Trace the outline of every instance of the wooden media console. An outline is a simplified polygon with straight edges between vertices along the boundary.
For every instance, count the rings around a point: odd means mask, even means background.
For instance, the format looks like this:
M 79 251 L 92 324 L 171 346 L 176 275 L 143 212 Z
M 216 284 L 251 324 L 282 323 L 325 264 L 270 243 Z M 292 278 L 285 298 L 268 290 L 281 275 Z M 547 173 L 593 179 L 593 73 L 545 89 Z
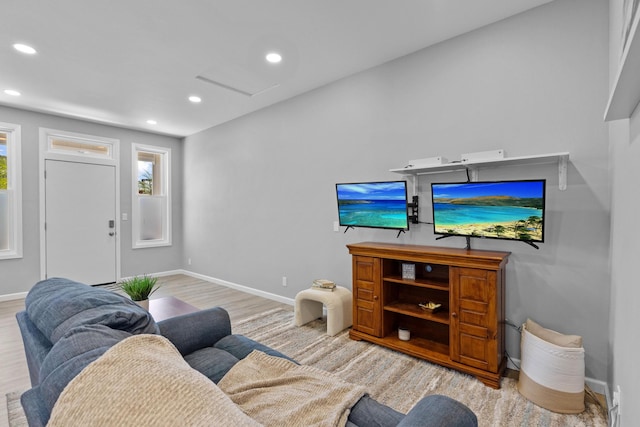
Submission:
M 505 343 L 505 266 L 508 261 L 509 252 L 490 251 L 411 245 L 366 242 L 347 245 L 353 264 L 353 327 L 349 334 L 352 339 L 368 341 L 473 375 L 490 387 L 500 388 L 500 379 L 506 366 Z M 405 341 L 398 338 L 398 328 L 409 329 L 410 339 Z M 420 306 L 429 302 L 440 304 L 439 310 L 428 310 Z

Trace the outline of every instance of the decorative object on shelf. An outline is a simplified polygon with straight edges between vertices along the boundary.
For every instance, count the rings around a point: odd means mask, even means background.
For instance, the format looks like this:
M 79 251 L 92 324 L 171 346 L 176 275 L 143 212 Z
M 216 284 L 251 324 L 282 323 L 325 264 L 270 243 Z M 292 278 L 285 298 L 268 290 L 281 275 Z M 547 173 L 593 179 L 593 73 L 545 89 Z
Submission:
M 504 149 L 499 149 L 497 150 L 485 151 L 481 152 L 465 153 L 461 154 L 461 163 L 468 163 L 476 161 L 489 160 L 500 160 L 505 158 L 505 153 Z
M 398 336 L 399 340 L 404 341 L 409 341 L 410 339 L 410 330 L 406 328 L 402 327 L 399 327 L 398 330 Z
M 120 288 L 135 302 L 147 310 L 149 309 L 149 298 L 158 288 L 156 286 L 158 278 L 144 275 L 142 276 L 136 276 L 126 279 L 119 283 Z
M 312 289 L 316 289 L 326 291 L 332 291 L 336 288 L 336 284 L 332 281 L 327 279 L 315 279 L 312 285 Z
M 448 164 L 448 159 L 439 155 L 438 157 L 425 158 L 421 159 L 414 159 L 409 161 L 405 168 L 415 168 L 426 167 L 436 165 Z
M 438 312 L 441 308 L 442 304 L 429 301 L 425 303 L 419 303 L 418 305 L 422 310 L 434 313 Z
M 402 278 L 406 280 L 415 280 L 415 264 L 409 263 L 402 263 Z

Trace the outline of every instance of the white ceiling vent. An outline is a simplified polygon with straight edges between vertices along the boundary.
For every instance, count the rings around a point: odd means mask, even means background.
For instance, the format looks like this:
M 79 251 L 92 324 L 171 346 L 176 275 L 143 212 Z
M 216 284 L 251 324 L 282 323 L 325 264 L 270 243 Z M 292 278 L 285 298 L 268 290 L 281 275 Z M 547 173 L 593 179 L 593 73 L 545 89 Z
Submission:
M 216 80 L 202 75 L 199 75 L 195 78 L 207 83 L 212 84 L 225 89 L 250 97 L 256 96 L 279 86 L 279 84 L 275 83 L 265 87 L 259 87 L 255 86 L 251 87 L 243 86 L 245 87 L 240 87 L 237 85 Z

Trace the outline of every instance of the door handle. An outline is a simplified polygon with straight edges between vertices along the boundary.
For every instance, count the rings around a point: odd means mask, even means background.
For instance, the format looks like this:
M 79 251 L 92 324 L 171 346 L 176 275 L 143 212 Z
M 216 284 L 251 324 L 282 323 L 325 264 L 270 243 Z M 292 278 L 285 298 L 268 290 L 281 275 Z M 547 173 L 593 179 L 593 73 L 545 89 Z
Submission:
M 115 234 L 115 232 L 109 232 L 109 236 L 114 236 Z

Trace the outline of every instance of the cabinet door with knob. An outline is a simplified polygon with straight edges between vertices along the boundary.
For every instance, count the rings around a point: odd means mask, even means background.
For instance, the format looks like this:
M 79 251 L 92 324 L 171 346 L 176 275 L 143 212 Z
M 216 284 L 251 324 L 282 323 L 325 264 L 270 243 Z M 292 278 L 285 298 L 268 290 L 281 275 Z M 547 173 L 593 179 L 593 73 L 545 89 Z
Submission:
M 381 284 L 380 259 L 371 257 L 355 256 L 353 259 L 353 287 L 354 293 L 353 300 L 353 328 L 361 332 L 377 337 L 382 336 L 380 300 Z
M 452 360 L 490 372 L 497 372 L 502 358 L 503 345 L 501 341 L 503 335 L 499 329 L 503 323 L 498 320 L 502 311 L 497 305 L 501 305 L 501 278 L 499 271 L 470 268 L 451 267 L 451 299 L 450 356 Z

